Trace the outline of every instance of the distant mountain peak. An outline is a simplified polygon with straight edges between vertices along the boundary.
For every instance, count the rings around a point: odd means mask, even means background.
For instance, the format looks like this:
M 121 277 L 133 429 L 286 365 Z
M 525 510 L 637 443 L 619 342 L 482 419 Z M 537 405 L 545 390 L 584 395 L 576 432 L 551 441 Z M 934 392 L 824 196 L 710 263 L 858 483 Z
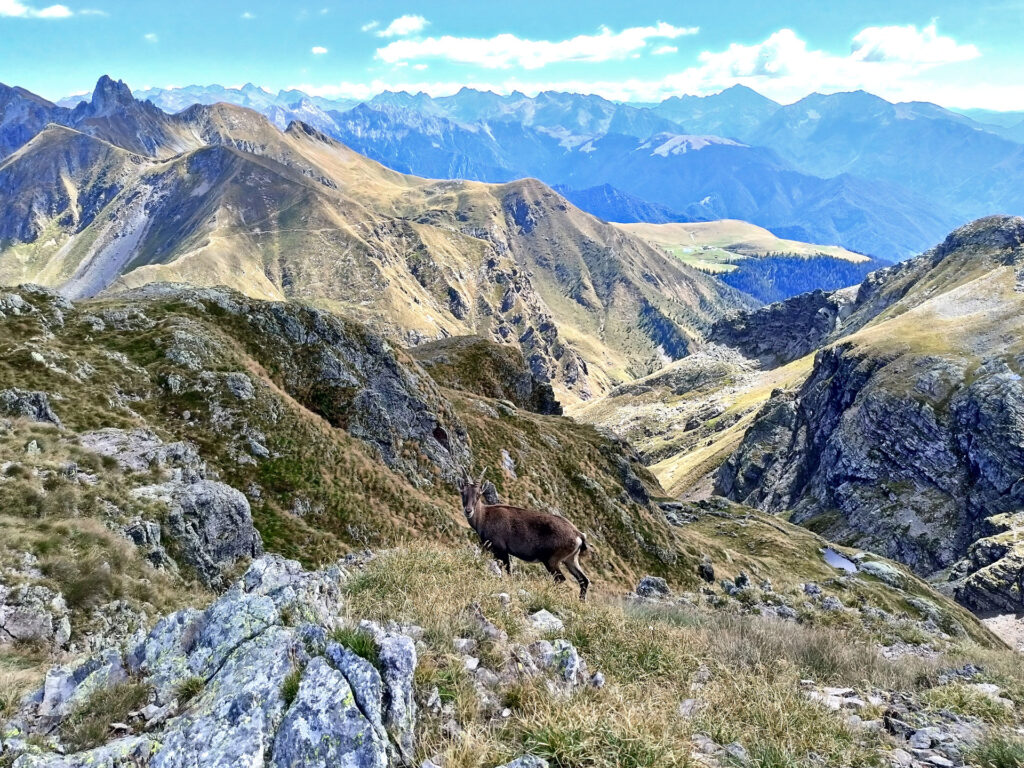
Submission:
M 132 92 L 126 83 L 122 80 L 115 81 L 107 75 L 103 75 L 98 80 L 92 95 L 90 112 L 95 115 L 107 115 L 121 107 L 135 102 Z

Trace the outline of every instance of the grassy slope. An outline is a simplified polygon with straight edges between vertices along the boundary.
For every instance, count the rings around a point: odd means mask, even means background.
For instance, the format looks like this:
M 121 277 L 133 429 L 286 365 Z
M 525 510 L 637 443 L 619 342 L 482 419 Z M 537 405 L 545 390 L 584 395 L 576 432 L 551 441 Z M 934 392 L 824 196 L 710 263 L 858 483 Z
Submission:
M 418 760 L 441 755 L 451 768 L 491 766 L 526 752 L 541 755 L 558 767 L 692 766 L 690 735 L 703 732 L 720 743 L 742 742 L 758 767 L 812 765 L 811 751 L 826 765 L 885 765 L 884 752 L 896 745 L 882 732 L 857 732 L 845 723 L 845 713 L 834 713 L 805 699 L 798 682 L 806 677 L 827 685 L 852 686 L 861 691 L 897 690 L 964 714 L 983 714 L 1006 725 L 1007 710 L 996 710 L 969 696 L 957 699 L 960 687 L 935 685 L 938 671 L 971 659 L 986 666 L 986 675 L 1020 701 L 1024 701 L 1024 678 L 1016 657 L 1008 651 L 986 651 L 966 640 L 951 644 L 937 658 L 885 661 L 873 650 L 871 633 L 820 614 L 801 626 L 736 614 L 735 609 L 688 605 L 635 605 L 602 595 L 584 605 L 526 568 L 518 568 L 510 580 L 491 575 L 484 560 L 470 552 L 418 546 L 389 553 L 373 561 L 346 586 L 346 609 L 350 617 L 416 623 L 426 630 L 416 682 L 424 699 L 435 686 L 463 729 L 460 739 L 444 736 L 445 716 L 423 711 Z M 542 681 L 527 677 L 497 692 L 508 716 L 500 717 L 479 692 L 460 655 L 452 651 L 452 638 L 466 637 L 478 640 L 481 665 L 500 670 L 508 663 L 508 646 L 483 634 L 470 609 L 474 604 L 516 644 L 538 639 L 524 616 L 543 607 L 563 619 L 566 630 L 550 637 L 565 637 L 576 646 L 592 671 L 602 671 L 607 683 L 599 690 L 586 687 L 567 697 L 550 696 Z M 754 530 L 752 544 L 767 534 L 764 545 L 779 559 L 801 555 L 791 542 L 778 548 L 780 537 L 761 521 L 746 521 Z M 695 698 L 704 703 L 691 719 L 679 716 L 679 702 Z M 881 716 L 880 707 L 869 707 L 860 713 L 866 718 Z
M 626 231 L 662 248 L 688 264 L 712 272 L 726 272 L 736 268 L 732 262 L 748 258 L 758 258 L 773 253 L 811 258 L 825 256 L 855 263 L 868 262 L 868 257 L 837 246 L 812 244 L 778 238 L 766 229 L 743 221 L 729 219 L 709 222 L 654 224 L 643 223 L 615 225 Z

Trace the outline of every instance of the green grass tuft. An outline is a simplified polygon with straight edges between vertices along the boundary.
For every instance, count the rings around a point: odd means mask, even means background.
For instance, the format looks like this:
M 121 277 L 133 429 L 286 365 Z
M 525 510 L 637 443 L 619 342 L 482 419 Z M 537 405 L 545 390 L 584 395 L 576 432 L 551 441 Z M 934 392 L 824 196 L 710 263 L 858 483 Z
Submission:
M 379 651 L 375 640 L 369 633 L 352 627 L 340 627 L 332 633 L 332 639 L 372 664 L 376 668 L 380 667 Z
M 109 738 L 110 724 L 127 721 L 129 713 L 145 706 L 149 699 L 150 687 L 143 683 L 135 681 L 126 681 L 115 685 L 98 689 L 76 707 L 61 725 L 60 733 L 62 742 L 72 751 L 79 751 L 92 748 L 106 742 Z

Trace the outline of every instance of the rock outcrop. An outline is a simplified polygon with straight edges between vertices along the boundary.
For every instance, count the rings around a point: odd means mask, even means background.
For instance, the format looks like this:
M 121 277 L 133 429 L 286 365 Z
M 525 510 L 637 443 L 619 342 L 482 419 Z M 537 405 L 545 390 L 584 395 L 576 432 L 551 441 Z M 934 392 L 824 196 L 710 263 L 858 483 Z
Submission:
M 389 631 L 379 637 L 379 669 L 329 638 L 340 623 L 340 587 L 347 574 L 340 566 L 308 573 L 295 562 L 268 555 L 255 561 L 240 581 L 204 611 L 187 609 L 165 617 L 146 635 L 136 639 L 125 657 L 108 650 L 69 668 L 57 667 L 48 672 L 44 687 L 29 697 L 4 734 L 4 755 L 21 768 L 76 768 L 95 765 L 173 768 L 200 765 L 212 768 L 259 764 L 279 767 L 348 765 L 369 768 L 383 768 L 411 756 L 416 713 L 411 694 L 417 656 L 411 638 Z M 61 725 L 68 716 L 89 703 L 91 695 L 129 682 L 149 689 L 149 703 L 121 728 L 130 731 L 108 743 L 80 753 L 64 754 L 39 748 L 38 743 L 60 748 Z
M 51 407 L 47 393 L 38 391 L 25 391 L 15 388 L 0 391 L 0 415 L 25 418 L 31 421 L 52 424 L 58 427 L 62 426 L 60 420 Z

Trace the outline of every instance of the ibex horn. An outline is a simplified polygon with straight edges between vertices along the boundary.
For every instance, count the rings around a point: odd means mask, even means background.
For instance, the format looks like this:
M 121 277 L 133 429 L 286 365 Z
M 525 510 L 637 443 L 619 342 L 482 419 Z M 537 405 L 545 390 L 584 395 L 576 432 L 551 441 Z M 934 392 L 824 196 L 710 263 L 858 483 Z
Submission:
M 478 485 L 482 484 L 487 470 L 486 466 L 482 471 L 477 482 Z

